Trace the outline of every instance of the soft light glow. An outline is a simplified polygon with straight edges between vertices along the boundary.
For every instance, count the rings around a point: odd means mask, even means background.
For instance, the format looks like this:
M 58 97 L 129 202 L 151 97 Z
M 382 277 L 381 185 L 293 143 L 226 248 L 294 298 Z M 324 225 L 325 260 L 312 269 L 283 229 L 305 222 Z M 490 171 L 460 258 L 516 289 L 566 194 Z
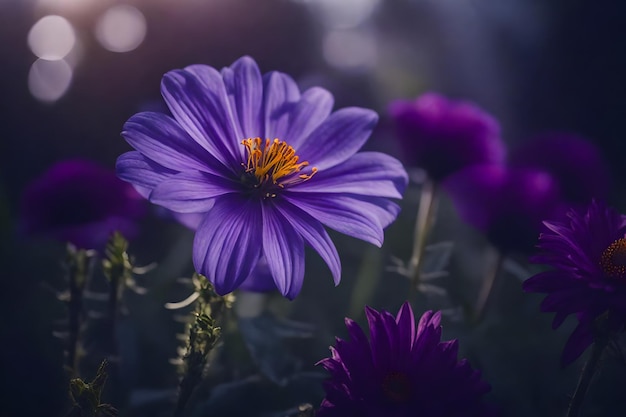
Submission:
M 31 94 L 40 101 L 49 102 L 53 102 L 61 98 L 67 91 L 71 83 L 72 77 L 72 69 L 68 63 L 64 60 L 51 61 L 42 59 L 38 59 L 31 67 L 28 78 L 28 84 Z
M 73 28 L 69 21 L 62 17 L 57 15 L 49 15 L 42 18 L 33 25 L 28 35 L 28 44 L 34 54 L 41 59 L 50 60 L 59 60 L 64 58 L 72 49 L 76 42 L 76 36 Z
M 345 69 L 366 69 L 375 65 L 377 57 L 377 53 L 376 44 L 374 38 L 371 34 L 366 32 L 344 31 L 331 31 L 326 36 L 323 43 L 323 51 L 324 57 L 329 64 L 335 67 Z
M 128 52 L 137 48 L 145 38 L 147 26 L 145 18 L 141 12 L 136 8 L 128 5 L 119 5 L 108 9 L 98 20 L 95 27 L 95 35 L 105 49 L 115 52 Z
M 315 0 L 310 2 L 310 5 L 320 16 L 323 23 L 332 28 L 343 29 L 353 28 L 359 25 L 369 19 L 379 4 L 381 0 Z
M 61 14 L 72 13 L 70 14 L 86 12 L 102 3 L 103 0 L 35 0 L 36 8 L 40 10 L 46 10 Z

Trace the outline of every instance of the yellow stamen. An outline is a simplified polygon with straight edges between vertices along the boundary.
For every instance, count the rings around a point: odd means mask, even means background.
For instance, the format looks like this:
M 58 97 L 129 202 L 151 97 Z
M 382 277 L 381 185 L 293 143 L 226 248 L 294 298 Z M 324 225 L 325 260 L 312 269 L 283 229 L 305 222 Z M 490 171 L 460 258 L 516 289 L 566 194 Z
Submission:
M 293 185 L 308 180 L 317 172 L 317 168 L 313 167 L 310 174 L 306 174 L 292 175 L 301 171 L 301 169 L 309 165 L 307 161 L 299 162 L 299 158 L 296 154 L 294 148 L 288 145 L 285 141 L 281 141 L 277 138 L 272 141 L 268 138 L 264 140 L 259 137 L 245 139 L 241 142 L 246 149 L 247 157 L 247 163 L 242 163 L 248 173 L 252 173 L 258 180 L 259 184 L 268 182 L 283 188 L 287 185 Z
M 609 277 L 616 278 L 626 278 L 626 239 L 622 238 L 615 241 L 605 249 L 601 257 L 600 264 L 604 271 Z

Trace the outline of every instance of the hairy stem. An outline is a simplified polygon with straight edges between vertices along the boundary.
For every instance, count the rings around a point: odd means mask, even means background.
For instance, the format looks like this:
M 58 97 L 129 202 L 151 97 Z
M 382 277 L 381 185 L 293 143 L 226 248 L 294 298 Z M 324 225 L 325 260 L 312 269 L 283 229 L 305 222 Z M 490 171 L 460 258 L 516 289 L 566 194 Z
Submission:
M 68 312 L 69 318 L 66 365 L 70 371 L 70 374 L 74 377 L 78 375 L 78 371 L 81 327 L 84 316 L 83 299 L 84 291 L 90 272 L 90 265 L 93 255 L 87 251 L 83 250 L 78 250 L 70 246 L 68 249 L 67 272 L 69 285 Z

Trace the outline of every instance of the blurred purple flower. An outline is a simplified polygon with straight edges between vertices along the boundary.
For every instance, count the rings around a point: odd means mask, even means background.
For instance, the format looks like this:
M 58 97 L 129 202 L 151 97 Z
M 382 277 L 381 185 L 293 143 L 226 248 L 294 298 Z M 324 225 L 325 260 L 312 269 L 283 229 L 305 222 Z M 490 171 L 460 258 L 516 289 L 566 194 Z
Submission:
M 626 216 L 594 200 L 585 210 L 571 210 L 568 214 L 566 222 L 544 222 L 548 230 L 540 235 L 538 247 L 541 253 L 531 258 L 532 262 L 550 265 L 553 269 L 535 275 L 524 282 L 523 289 L 528 292 L 548 293 L 541 306 L 543 312 L 556 312 L 552 328 L 558 328 L 569 314 L 576 314 L 579 324 L 571 335 L 563 351 L 561 360 L 563 367 L 580 356 L 589 345 L 593 343 L 597 329 L 596 318 L 608 312 L 606 323 L 610 332 L 622 331 L 626 322 Z
M 458 340 L 441 342 L 440 312 L 434 313 L 430 311 L 425 312 L 416 327 L 412 310 L 408 302 L 401 307 L 396 319 L 388 312 L 365 308 L 370 332 L 369 342 L 362 329 L 351 319 L 346 318 L 346 324 L 351 340 L 336 339 L 336 345 L 330 348 L 333 355 L 318 362 L 331 374 L 331 379 L 325 382 L 326 395 L 317 414 L 320 417 L 407 417 L 411 416 L 430 417 L 487 417 L 495 414 L 491 407 L 483 403 L 483 395 L 490 391 L 489 385 L 480 379 L 480 372 L 472 369 L 466 359 L 457 360 Z
M 495 118 L 472 103 L 465 101 L 450 100 L 443 96 L 435 93 L 426 93 L 413 101 L 405 100 L 396 100 L 389 105 L 389 112 L 395 124 L 398 138 L 404 154 L 404 160 L 408 165 L 420 167 L 425 170 L 431 179 L 438 181 L 459 170 L 469 166 L 481 164 L 501 164 L 505 162 L 506 149 L 501 139 L 499 125 Z
M 329 266 L 336 283 L 340 280 L 340 262 L 336 249 L 322 225 L 380 246 L 383 240 L 383 229 L 396 218 L 400 207 L 389 199 L 400 199 L 407 182 L 407 175 L 399 161 L 381 153 L 367 152 L 357 153 L 368 138 L 378 118 L 374 111 L 355 107 L 342 109 L 332 113 L 333 96 L 322 88 L 311 88 L 301 93 L 293 78 L 275 71 L 262 76 L 253 58 L 243 57 L 220 73 L 210 66 L 196 65 L 167 73 L 162 80 L 162 94 L 173 116 L 146 112 L 134 115 L 124 126 L 123 136 L 137 151 L 127 153 L 118 158 L 117 168 L 119 177 L 131 183 L 151 201 L 179 213 L 193 213 L 203 217 L 195 236 L 193 254 L 194 267 L 214 284 L 218 293 L 225 294 L 239 287 L 254 270 L 263 255 L 276 286 L 283 295 L 293 300 L 301 289 L 304 273 L 304 242 L 313 247 Z
M 80 248 L 87 249 L 103 249 L 112 232 L 119 231 L 129 240 L 138 234 L 137 220 L 145 213 L 145 202 L 132 187 L 118 179 L 113 171 L 86 160 L 76 159 L 59 162 L 27 186 L 22 195 L 20 203 L 20 231 L 27 235 L 45 235 L 64 242 L 69 242 Z
M 528 252 L 532 250 L 541 229 L 541 222 L 556 215 L 561 205 L 561 197 L 556 181 L 545 171 L 527 168 L 512 168 L 501 166 L 474 166 L 458 172 L 447 179 L 444 184 L 462 220 L 482 231 L 493 244 L 504 253 L 515 251 Z
M 592 143 L 574 134 L 560 133 L 544 133 L 543 134 L 526 143 L 511 154 L 511 162 L 512 166 L 530 167 L 544 170 L 549 173 L 557 180 L 564 199 L 569 203 L 576 204 L 588 205 L 592 198 L 604 200 L 608 197 L 611 183 L 611 177 L 605 161 L 599 149 Z

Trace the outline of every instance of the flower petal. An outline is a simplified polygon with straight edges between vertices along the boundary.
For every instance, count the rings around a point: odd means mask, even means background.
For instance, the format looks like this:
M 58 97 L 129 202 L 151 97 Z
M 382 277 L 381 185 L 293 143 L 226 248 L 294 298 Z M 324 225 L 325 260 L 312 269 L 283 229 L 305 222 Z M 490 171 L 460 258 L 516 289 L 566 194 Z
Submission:
M 231 102 L 232 109 L 236 112 L 243 137 L 240 139 L 251 137 L 258 137 L 262 132 L 262 123 L 261 116 L 263 92 L 263 83 L 260 71 L 255 61 L 251 57 L 245 56 L 236 61 L 229 67 L 222 69 L 222 75 L 225 86 Z
M 263 102 L 264 114 L 264 130 L 265 138 L 279 138 L 284 141 L 288 131 L 290 115 L 296 104 L 300 98 L 300 92 L 298 87 L 294 80 L 288 75 L 278 72 L 271 72 L 266 74 L 263 79 L 264 83 L 264 98 Z
M 224 84 L 220 74 L 213 68 L 202 65 L 189 66 L 184 70 L 176 70 L 168 72 L 163 78 L 161 86 L 162 94 L 175 119 L 192 138 L 225 166 L 237 170 L 242 160 L 242 151 L 239 141 L 242 139 L 232 113 Z
M 587 348 L 587 347 L 593 343 L 593 334 L 591 324 L 585 320 L 580 322 L 570 336 L 562 353 L 561 360 L 561 366 L 564 367 L 568 365 L 580 356 Z
M 290 299 L 294 299 L 301 289 L 304 277 L 304 243 L 302 238 L 285 218 L 275 208 L 268 204 L 262 204 L 263 216 L 263 252 L 274 281 L 280 293 Z
M 290 191 L 299 192 L 347 193 L 400 199 L 408 181 L 408 176 L 402 164 L 396 159 L 388 155 L 377 152 L 361 152 L 354 155 L 345 162 L 323 171 L 319 171 L 311 179 L 291 188 Z
M 289 121 L 289 128 L 283 139 L 298 151 L 298 148 L 313 130 L 318 126 L 330 115 L 334 103 L 334 99 L 331 93 L 324 89 L 319 87 L 313 87 L 303 92 L 300 100 L 293 108 Z
M 213 283 L 218 294 L 223 295 L 233 291 L 251 274 L 258 262 L 261 252 L 262 227 L 258 227 L 262 224 L 261 208 L 258 201 L 247 199 L 234 195 L 228 195 L 218 199 L 199 227 L 194 238 L 193 253 L 193 261 L 195 269 L 204 275 Z
M 291 225 L 304 239 L 321 257 L 327 264 L 333 276 L 335 285 L 339 284 L 341 277 L 341 265 L 338 253 L 328 234 L 320 222 L 299 208 L 291 204 L 276 204 L 276 209 L 289 221 Z
M 384 238 L 383 228 L 389 225 L 397 216 L 400 209 L 398 205 L 384 198 L 369 197 L 363 196 L 320 193 L 311 194 L 297 193 L 284 193 L 283 197 L 296 206 L 308 213 L 319 221 L 332 229 L 368 242 L 380 247 Z
M 148 159 L 139 152 L 135 151 L 131 151 L 123 154 L 117 159 L 116 166 L 116 171 L 119 178 L 132 184 L 135 188 L 144 198 L 148 198 L 150 193 L 158 184 L 176 174 L 176 171 L 166 168 Z
M 179 173 L 163 181 L 158 185 L 154 189 L 150 195 L 150 201 L 157 204 L 174 211 L 182 213 L 194 213 L 205 212 L 211 209 L 214 203 L 214 199 L 219 196 L 226 194 L 233 193 L 237 191 L 235 183 L 221 177 L 206 173 L 197 171 L 189 171 Z
M 355 107 L 351 107 L 338 110 L 329 116 L 322 124 L 318 126 L 298 148 L 298 155 L 304 160 L 321 170 L 340 164 L 355 154 L 363 145 L 369 137 L 378 120 L 378 115 L 373 110 Z
M 210 154 L 195 142 L 183 128 L 172 118 L 164 114 L 149 112 L 143 112 L 134 115 L 125 123 L 122 135 L 129 144 L 148 158 L 165 167 L 178 171 L 192 169 L 214 173 L 224 171 L 224 167 Z

